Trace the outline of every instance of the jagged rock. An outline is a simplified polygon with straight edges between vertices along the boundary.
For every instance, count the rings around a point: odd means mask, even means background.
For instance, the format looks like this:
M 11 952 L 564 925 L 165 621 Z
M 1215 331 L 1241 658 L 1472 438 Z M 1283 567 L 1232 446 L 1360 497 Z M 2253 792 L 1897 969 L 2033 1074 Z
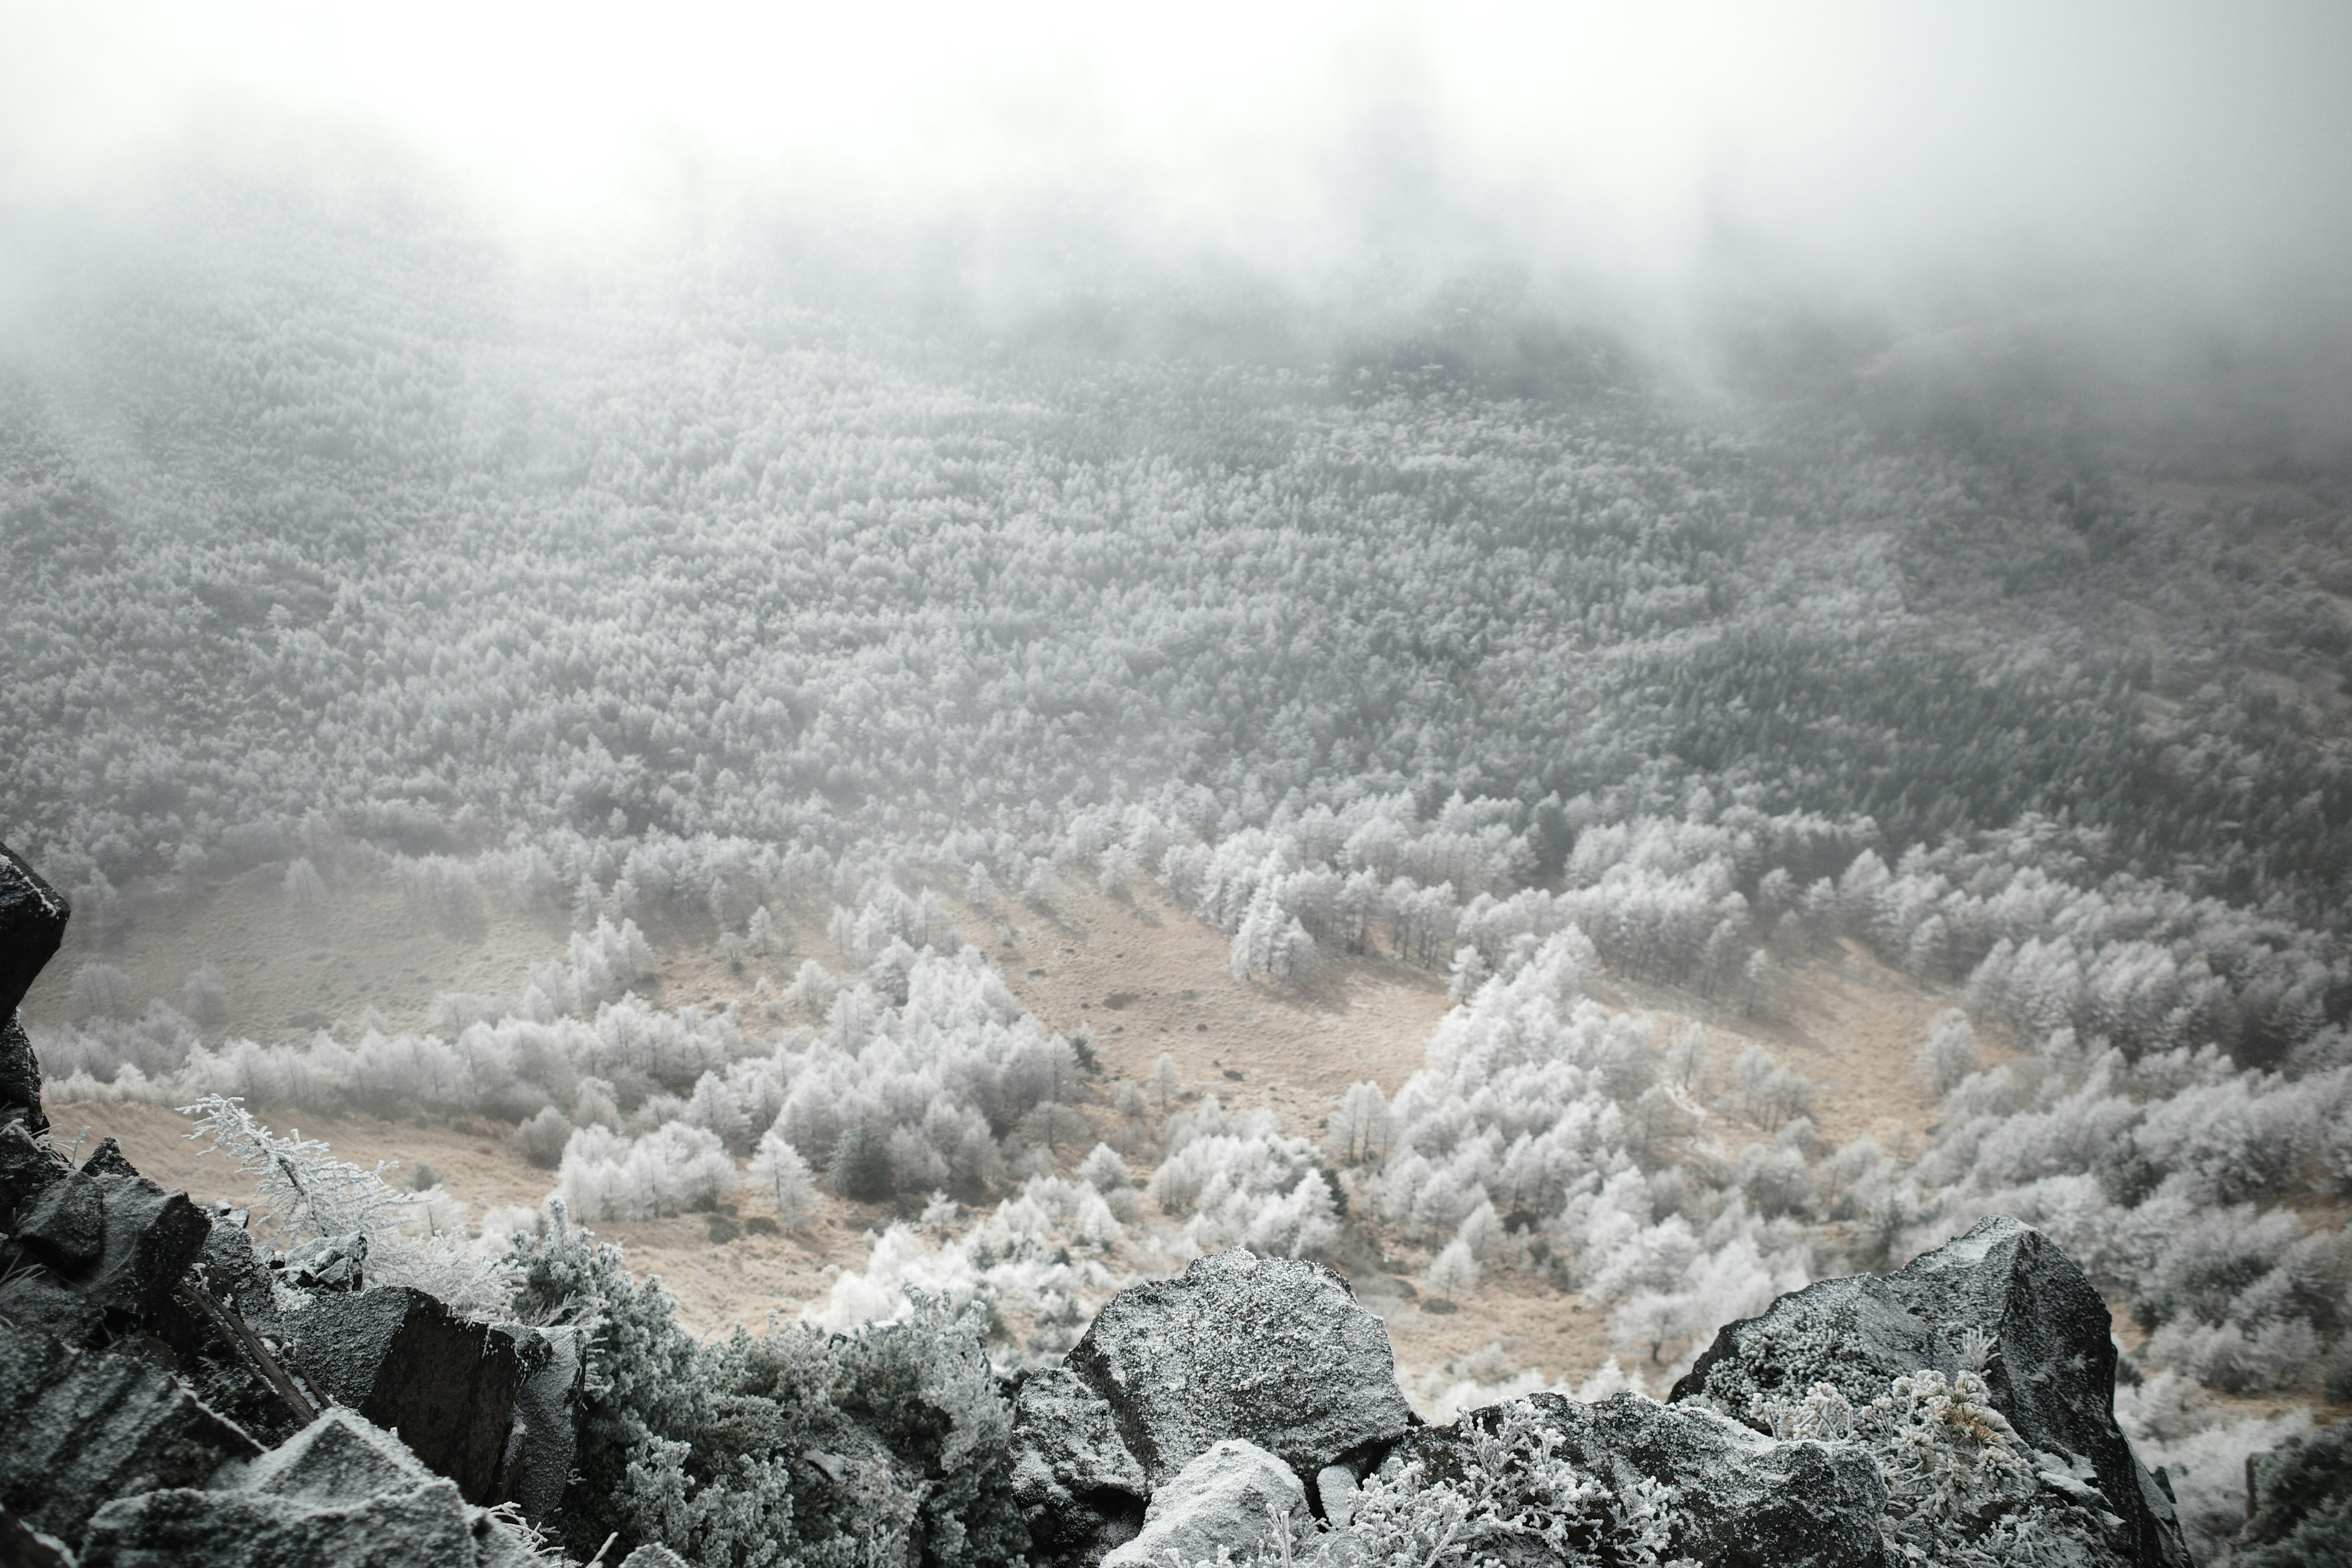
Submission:
M 1351 1455 L 1373 1451 L 1401 1436 L 1416 1420 L 1396 1383 L 1385 1324 L 1357 1303 L 1344 1279 L 1323 1265 L 1234 1250 L 1194 1260 L 1181 1278 L 1132 1286 L 1112 1299 L 1065 1363 L 1108 1405 L 1124 1443 L 1156 1488 L 1222 1439 L 1239 1436 L 1276 1455 L 1305 1476 Z
M 98 1260 L 103 1249 L 105 1226 L 101 1192 L 98 1180 L 85 1172 L 75 1171 L 49 1184 L 27 1205 L 15 1226 L 16 1237 L 45 1263 L 63 1270 L 78 1270 Z
M 1304 1489 L 1293 1469 L 1278 1458 L 1245 1439 L 1229 1438 L 1210 1447 L 1155 1489 L 1139 1535 L 1103 1558 L 1103 1568 L 1159 1568 L 1171 1555 L 1183 1563 L 1217 1561 L 1220 1547 L 1243 1557 L 1255 1546 L 1272 1540 L 1285 1521 L 1302 1521 L 1308 1514 Z
M 1643 1478 L 1674 1489 L 1672 1552 L 1709 1568 L 1876 1568 L 1882 1559 L 1877 1522 L 1888 1494 L 1870 1455 L 1849 1444 L 1771 1439 L 1706 1407 L 1668 1405 L 1629 1392 L 1595 1406 L 1546 1393 L 1526 1401 L 1538 1421 L 1559 1437 L 1558 1456 L 1622 1500 Z M 1391 1450 L 1388 1473 L 1417 1462 L 1429 1481 L 1459 1480 L 1472 1464 L 1478 1434 L 1494 1432 L 1505 1415 L 1500 1406 L 1470 1412 L 1452 1426 L 1417 1430 Z
M 363 1269 L 368 1249 L 367 1237 L 362 1232 L 316 1238 L 297 1247 L 284 1258 L 282 1267 L 289 1285 L 303 1290 L 358 1291 L 363 1289 Z
M 2334 1568 L 2352 1562 L 2352 1422 L 2344 1422 L 2290 1441 L 2274 1450 L 2248 1457 L 2248 1521 L 2233 1542 L 2232 1568 L 2302 1568 L 2308 1563 Z
M 122 1331 L 160 1312 L 178 1281 L 203 1249 L 211 1222 L 182 1192 L 167 1192 L 134 1171 L 109 1138 L 79 1172 L 62 1173 L 20 1206 L 16 1237 L 37 1268 L 0 1283 L 0 1317 L 39 1327 L 70 1343 L 90 1345 L 101 1333 Z
M 2112 1415 L 2116 1354 L 2106 1307 L 2076 1266 L 2041 1233 L 2011 1218 L 1993 1217 L 1882 1281 L 1866 1277 L 1824 1281 L 1780 1299 L 1762 1315 L 1727 1325 L 1671 1394 L 1675 1402 L 1702 1396 L 1737 1415 L 1766 1399 L 1800 1395 L 1814 1383 L 1830 1383 L 1859 1405 L 1880 1394 L 1894 1376 L 1927 1368 L 1950 1376 L 1963 1365 L 1979 1363 L 1993 1403 L 2028 1446 L 2063 1458 L 2080 1458 L 2095 1475 L 2102 1508 L 2121 1521 L 2128 1561 L 2149 1568 L 2185 1568 L 2189 1561 L 2171 1501 L 2137 1460 Z
M 1094 1563 L 1108 1550 L 1133 1538 L 1140 1527 L 1150 1487 L 1141 1467 L 1121 1439 L 1110 1405 L 1066 1366 L 1029 1374 L 1015 1393 L 1013 1448 L 1014 1497 L 1024 1510 L 1035 1549 L 1057 1562 Z
M 40 1102 L 41 1072 L 37 1056 L 17 1014 L 0 1015 L 0 1121 L 38 1134 L 49 1127 Z
M 467 1500 L 485 1505 L 498 1501 L 518 1394 L 525 1378 L 524 1360 L 513 1332 L 458 1318 L 432 1295 L 406 1287 L 382 1287 L 356 1294 L 326 1294 L 284 1319 L 287 1361 L 320 1392 L 401 1436 L 417 1458 L 457 1483 Z
M 59 947 L 70 912 L 67 901 L 6 845 L 0 843 L 0 1018 L 14 1014 L 35 978 Z
M 199 1482 L 224 1462 L 258 1451 L 249 1436 L 194 1399 L 170 1374 L 145 1359 L 151 1347 L 138 1339 L 123 1340 L 100 1350 L 79 1352 L 36 1329 L 0 1327 L 0 1414 L 8 1439 L 0 1445 L 0 1500 L 34 1528 L 71 1542 L 100 1504 L 126 1493 Z
M 666 1546 L 648 1542 L 635 1549 L 620 1563 L 620 1568 L 690 1568 L 686 1560 Z
M 17 1213 L 68 1171 L 65 1162 L 32 1136 L 23 1121 L 0 1122 L 0 1222 L 13 1229 Z
M 429 1470 L 394 1437 L 349 1410 L 337 1408 L 270 1451 L 247 1463 L 225 1467 L 205 1489 L 156 1489 L 110 1501 L 92 1517 L 83 1545 L 83 1568 L 308 1568 L 326 1563 L 360 1568 L 525 1568 L 535 1561 L 522 1539 L 490 1515 L 464 1502 L 455 1483 Z
M 576 1328 L 541 1329 L 509 1324 L 504 1330 L 515 1339 L 525 1371 L 515 1399 L 507 1448 L 501 1458 L 499 1493 L 534 1522 L 547 1516 L 560 1502 L 576 1456 L 578 1426 L 585 1393 L 585 1336 Z
M 1633 1470 L 1677 1489 L 1674 1551 L 1713 1568 L 1796 1568 L 1875 1563 L 1880 1551 L 1876 1523 L 1886 1500 L 1885 1485 L 1870 1456 L 1849 1444 L 1774 1440 L 1706 1409 L 1668 1406 L 1629 1392 L 1591 1408 L 1596 1426 L 1613 1455 Z
M 51 1535 L 35 1530 L 4 1506 L 0 1506 L 0 1568 L 74 1568 L 74 1560 L 67 1544 Z
M 40 1074 L 37 1058 L 16 1014 L 26 992 L 60 944 L 70 911 L 67 902 L 5 844 L 0 844 L 0 1122 L 17 1122 L 35 1134 L 48 1128 L 39 1100 Z

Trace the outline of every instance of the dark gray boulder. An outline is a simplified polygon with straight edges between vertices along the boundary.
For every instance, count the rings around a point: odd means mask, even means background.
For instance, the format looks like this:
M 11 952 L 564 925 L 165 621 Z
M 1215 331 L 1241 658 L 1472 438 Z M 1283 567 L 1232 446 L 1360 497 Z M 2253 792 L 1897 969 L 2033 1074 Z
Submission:
M 16 1219 L 16 1240 L 29 1266 L 0 1284 L 0 1317 L 42 1328 L 72 1344 L 88 1345 L 151 1320 L 163 1310 L 173 1290 L 204 1248 L 212 1222 L 183 1192 L 167 1192 L 133 1170 L 110 1138 L 78 1172 L 62 1172 L 21 1203 Z
M 65 1543 L 54 1536 L 37 1531 L 0 1504 L 0 1568 L 74 1568 L 74 1559 Z
M 48 1125 L 40 1100 L 41 1070 L 36 1050 L 23 1026 L 19 1015 L 0 1016 L 0 1121 L 18 1125 L 34 1133 L 47 1131 Z
M 1125 1447 L 1155 1488 L 1219 1441 L 1239 1436 L 1276 1456 L 1304 1477 L 1345 1458 L 1384 1448 L 1417 1423 L 1397 1383 L 1385 1324 L 1357 1303 L 1344 1278 L 1323 1265 L 1234 1250 L 1194 1260 L 1182 1277 L 1130 1287 L 1114 1298 L 1066 1358 L 1066 1366 L 1108 1405 Z
M 1024 1513 L 1034 1549 L 1056 1563 L 1090 1563 L 1139 1532 L 1151 1488 L 1140 1464 L 1127 1448 L 1109 1405 L 1068 1367 L 1035 1372 L 1024 1378 L 1015 1392 L 1013 1446 L 1014 1497 Z
M 226 1461 L 259 1451 L 251 1436 L 201 1404 L 153 1360 L 165 1352 L 140 1338 L 126 1339 L 95 1351 L 79 1351 L 36 1329 L 0 1326 L 0 1415 L 8 1437 L 0 1447 L 0 1500 L 35 1530 L 71 1542 L 99 1506 L 122 1494 L 200 1482 Z
M 1746 1420 L 1766 1401 L 1795 1397 L 1816 1383 L 1830 1383 L 1858 1406 L 1879 1395 L 1894 1377 L 1926 1368 L 1950 1376 L 1964 1366 L 1981 1371 L 1992 1402 L 2027 1446 L 2059 1459 L 2054 1475 L 2079 1459 L 2096 1476 L 2094 1510 L 2115 1516 L 2122 1559 L 2147 1568 L 2184 1568 L 2189 1561 L 2171 1501 L 2135 1457 L 2113 1416 L 2116 1357 L 2108 1310 L 2078 1268 L 2042 1233 L 2011 1218 L 1993 1217 L 1883 1280 L 1864 1277 L 1824 1281 L 1780 1299 L 1762 1315 L 1727 1325 L 1670 1395 L 1676 1402 L 1699 1398 Z
M 48 1128 L 39 1100 L 40 1075 L 37 1059 L 16 1014 L 27 989 L 59 946 L 70 912 L 67 902 L 5 844 L 0 844 L 0 1122 L 17 1122 L 35 1134 Z
M 68 902 L 5 844 L 0 844 L 0 1018 L 14 1015 L 32 983 L 60 945 L 70 912 Z
M 225 1467 L 204 1486 L 156 1489 L 110 1501 L 92 1517 L 83 1544 L 83 1568 L 314 1568 L 321 1563 L 355 1568 L 525 1568 L 536 1561 L 523 1539 L 490 1514 L 465 1503 L 455 1483 L 429 1470 L 394 1437 L 348 1410 L 332 1410 L 280 1446 L 246 1463 Z
M 467 1501 L 484 1505 L 499 1502 L 517 1401 L 526 1373 L 524 1356 L 514 1332 L 459 1318 L 438 1300 L 411 1287 L 383 1287 L 355 1294 L 326 1293 L 283 1320 L 286 1362 L 319 1392 L 398 1435 L 420 1461 L 456 1482 Z
M 0 1122 L 0 1226 L 14 1230 L 17 1215 L 52 1184 L 64 1176 L 69 1169 L 63 1159 L 34 1136 L 22 1121 Z
M 110 1138 L 77 1173 L 56 1167 L 47 1181 L 18 1200 L 15 1217 L 17 1266 L 0 1285 L 0 1319 L 42 1330 L 72 1345 L 89 1346 L 148 1322 L 164 1310 L 170 1295 L 204 1247 L 211 1219 L 181 1192 L 166 1192 L 131 1168 Z M 0 1167 L 20 1157 L 6 1152 L 22 1130 L 0 1129 Z M 21 1162 L 37 1178 L 37 1163 Z

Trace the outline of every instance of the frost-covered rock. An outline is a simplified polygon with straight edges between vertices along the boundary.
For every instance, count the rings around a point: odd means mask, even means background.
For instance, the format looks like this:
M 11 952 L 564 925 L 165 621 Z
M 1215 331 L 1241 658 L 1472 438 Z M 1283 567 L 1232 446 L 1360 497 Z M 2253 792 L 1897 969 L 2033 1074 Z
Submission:
M 37 1134 L 47 1127 L 40 1104 L 40 1070 L 34 1050 L 16 1014 L 24 995 L 60 943 L 70 911 L 66 900 L 5 845 L 0 843 L 0 1122 L 14 1122 Z
M 520 1342 L 513 1331 L 459 1318 L 436 1298 L 409 1287 L 382 1287 L 357 1294 L 324 1293 L 286 1319 L 288 1360 L 321 1393 L 400 1436 L 417 1458 L 457 1483 L 469 1501 L 487 1504 L 501 1500 L 516 1402 L 529 1371 Z
M 1151 1489 L 1141 1467 L 1122 1440 L 1110 1405 L 1067 1367 L 1034 1373 L 1023 1380 L 1015 1395 L 1013 1445 L 1013 1489 L 1036 1548 L 1059 1561 L 1089 1561 L 1136 1535 Z
M 1260 1257 L 1238 1249 L 1194 1260 L 1182 1277 L 1129 1287 L 1110 1302 L 1066 1359 L 1068 1367 L 1110 1406 L 1127 1445 L 1156 1487 L 1223 1439 L 1240 1436 L 1279 1457 L 1299 1474 L 1310 1475 L 1344 1457 L 1383 1447 L 1403 1434 L 1416 1420 L 1394 1377 L 1393 1359 L 1383 1322 L 1358 1304 L 1344 1279 L 1322 1264 Z
M 1883 1399 L 1891 1380 L 1920 1373 L 1954 1386 L 1965 1373 L 1980 1375 L 1986 1402 L 2013 1430 L 2013 1439 L 2054 1494 L 2080 1504 L 2114 1561 L 2160 1568 L 2178 1568 L 2189 1562 L 2172 1503 L 2134 1456 L 2114 1416 L 2115 1351 L 2107 1310 L 2079 1268 L 2040 1232 L 2013 1219 L 1995 1216 L 1882 1281 L 1865 1277 L 1823 1281 L 1778 1300 L 1763 1315 L 1727 1325 L 1672 1393 L 1674 1401 L 1704 1400 L 1750 1425 L 1783 1424 L 1822 1385 L 1853 1410 Z
M 91 1520 L 81 1554 L 85 1568 L 306 1568 L 321 1563 L 367 1564 L 369 1568 L 529 1568 L 536 1560 L 523 1538 L 488 1512 L 467 1505 L 453 1482 L 427 1468 L 395 1437 L 347 1409 L 332 1409 L 277 1448 L 246 1463 L 226 1467 L 204 1487 L 152 1490 L 110 1502 Z
M 1306 1492 L 1295 1471 L 1279 1458 L 1247 1440 L 1229 1437 L 1199 1454 L 1154 1492 L 1139 1533 L 1103 1559 L 1103 1568 L 1156 1568 L 1171 1561 L 1188 1563 L 1218 1562 L 1221 1549 L 1240 1559 L 1307 1516 Z
M 52 1164 L 44 1180 L 36 1162 L 26 1162 L 13 1219 L 16 1245 L 33 1268 L 13 1270 L 0 1288 L 0 1317 L 24 1326 L 37 1326 L 74 1345 L 92 1345 L 160 1312 L 188 1267 L 202 1251 L 212 1223 L 181 1191 L 167 1192 L 131 1168 L 110 1138 L 75 1172 Z M 0 1163 L 14 1168 L 20 1163 L 0 1153 Z
M 1629 1392 L 1595 1405 L 1544 1393 L 1519 1404 L 1475 1410 L 1450 1426 L 1415 1432 L 1394 1447 L 1375 1483 L 1390 1483 L 1415 1466 L 1417 1484 L 1453 1487 L 1466 1494 L 1494 1484 L 1491 1472 L 1526 1470 L 1530 1454 L 1513 1452 L 1504 1437 L 1513 1422 L 1531 1425 L 1539 1436 L 1518 1447 L 1540 1452 L 1591 1489 L 1569 1521 L 1570 1541 L 1595 1552 L 1639 1539 L 1645 1523 L 1663 1538 L 1672 1554 L 1711 1568 L 1861 1568 L 1880 1563 L 1878 1521 L 1887 1492 L 1871 1457 L 1852 1444 L 1777 1440 L 1706 1408 L 1663 1405 Z
M 194 1399 L 175 1379 L 152 1363 L 138 1341 L 125 1340 L 100 1350 L 78 1350 L 34 1328 L 0 1325 L 0 1502 L 34 1528 L 71 1542 L 100 1504 L 129 1492 L 198 1483 L 225 1461 L 258 1452 L 252 1437 Z

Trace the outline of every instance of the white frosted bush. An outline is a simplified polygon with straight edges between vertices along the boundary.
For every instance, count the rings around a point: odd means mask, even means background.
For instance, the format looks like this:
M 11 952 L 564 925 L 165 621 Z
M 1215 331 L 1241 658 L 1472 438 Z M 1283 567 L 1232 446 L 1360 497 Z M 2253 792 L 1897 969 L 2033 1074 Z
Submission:
M 639 1220 L 710 1208 L 737 1173 L 718 1135 L 679 1121 L 671 1121 L 634 1141 L 600 1125 L 578 1129 L 565 1146 L 555 1191 L 572 1215 L 586 1222 L 600 1219 Z
M 762 1136 L 746 1172 L 750 1179 L 768 1194 L 780 1225 L 790 1230 L 806 1225 L 815 1215 L 820 1200 L 809 1164 L 788 1141 L 772 1128 Z
M 1457 1239 L 1441 1249 L 1433 1260 L 1425 1275 L 1426 1281 L 1432 1291 L 1442 1297 L 1452 1297 L 1476 1289 L 1483 1272 L 1475 1252 L 1465 1241 Z

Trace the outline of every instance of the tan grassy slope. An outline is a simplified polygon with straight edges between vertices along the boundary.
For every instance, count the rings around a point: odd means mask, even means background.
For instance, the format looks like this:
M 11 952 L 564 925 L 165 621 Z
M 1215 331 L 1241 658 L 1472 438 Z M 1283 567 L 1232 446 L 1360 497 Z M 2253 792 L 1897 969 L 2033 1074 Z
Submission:
M 1214 1091 L 1231 1107 L 1269 1105 L 1297 1131 L 1314 1135 L 1348 1084 L 1368 1078 L 1391 1093 L 1415 1070 L 1445 1001 L 1438 977 L 1379 957 L 1335 961 L 1302 993 L 1276 994 L 1232 977 L 1225 939 L 1150 888 L 1118 900 L 1068 887 L 1054 910 L 958 910 L 1024 1005 L 1058 1031 L 1090 1026 L 1107 1081 L 1144 1079 L 1162 1050 L 1172 1056 L 1191 1097 Z M 189 972 L 207 961 L 223 969 L 231 1005 L 222 1033 L 295 1040 L 321 1026 L 348 1037 L 372 1018 L 388 1028 L 423 1027 L 436 991 L 517 994 L 531 963 L 559 955 L 568 931 L 561 917 L 487 907 L 464 922 L 435 920 L 387 889 L 346 884 L 313 910 L 298 910 L 272 880 L 257 878 L 196 902 L 133 900 L 119 944 L 63 953 L 32 1002 L 37 1020 L 64 1015 L 73 967 L 96 957 L 125 969 L 138 995 L 173 998 Z M 1930 1015 L 1944 1003 L 1854 950 L 1795 966 L 1777 1005 L 1760 1020 L 1716 1011 L 1684 994 L 1621 987 L 1604 999 L 1658 1018 L 1663 1031 L 1689 1017 L 1706 1025 L 1718 1081 L 1751 1038 L 1821 1085 L 1814 1115 L 1832 1144 L 1865 1131 L 1897 1147 L 1924 1134 L 1934 1108 L 1906 1070 Z M 664 1275 L 694 1326 L 708 1331 L 796 1311 L 865 1258 L 865 1235 L 889 1219 L 886 1209 L 829 1201 L 822 1221 L 803 1235 L 715 1237 L 709 1216 L 603 1226 L 641 1269 Z M 1612 1354 L 1603 1312 L 1521 1276 L 1499 1275 L 1449 1313 L 1423 1310 L 1411 1280 L 1424 1259 L 1402 1251 L 1390 1262 L 1402 1287 L 1363 1281 L 1391 1323 L 1402 1363 L 1428 1369 L 1499 1342 L 1506 1363 L 1581 1375 Z M 536 1203 L 552 1184 L 510 1146 L 506 1127 L 474 1119 L 411 1121 L 282 1112 L 261 1106 L 263 1115 L 330 1142 L 347 1160 L 429 1167 L 451 1194 L 480 1206 Z M 141 1168 L 205 1198 L 238 1199 L 236 1173 L 184 1140 L 185 1120 L 153 1106 L 55 1105 L 60 1135 L 117 1136 Z M 711 957 L 712 921 L 648 921 L 659 969 L 640 989 L 670 1005 L 751 1004 L 761 972 Z M 772 983 L 807 956 L 845 968 L 812 919 L 790 922 L 791 955 L 766 965 Z M 1101 1102 L 1089 1111 L 1101 1133 L 1116 1132 L 1119 1118 Z M 1736 1147 L 1753 1129 L 1715 1129 Z

